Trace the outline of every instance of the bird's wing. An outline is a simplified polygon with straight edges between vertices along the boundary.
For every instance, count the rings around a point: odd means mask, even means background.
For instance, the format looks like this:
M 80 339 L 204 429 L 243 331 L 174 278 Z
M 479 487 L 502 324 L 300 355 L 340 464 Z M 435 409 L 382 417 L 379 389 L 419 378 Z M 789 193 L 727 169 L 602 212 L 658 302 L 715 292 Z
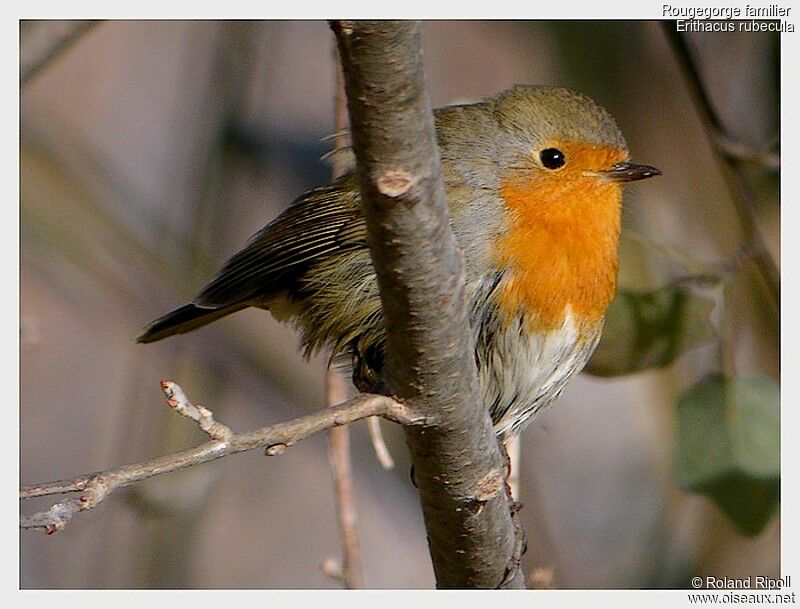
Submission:
M 288 287 L 289 278 L 298 275 L 309 263 L 340 251 L 366 247 L 366 228 L 361 214 L 357 184 L 353 176 L 347 176 L 332 184 L 315 189 L 297 199 L 286 211 L 256 234 L 245 247 L 228 260 L 222 269 L 194 300 L 194 304 L 201 307 L 216 308 L 249 301 L 276 293 Z

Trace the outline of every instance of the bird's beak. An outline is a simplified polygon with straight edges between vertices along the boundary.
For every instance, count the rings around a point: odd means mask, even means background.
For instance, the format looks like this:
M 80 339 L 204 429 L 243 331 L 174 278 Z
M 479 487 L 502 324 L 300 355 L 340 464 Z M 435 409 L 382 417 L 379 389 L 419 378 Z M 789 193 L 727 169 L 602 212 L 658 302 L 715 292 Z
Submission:
M 600 174 L 604 179 L 616 182 L 628 182 L 640 180 L 656 176 L 661 175 L 661 171 L 654 167 L 647 165 L 636 164 L 629 162 L 621 162 L 614 165 L 611 169 L 600 172 Z

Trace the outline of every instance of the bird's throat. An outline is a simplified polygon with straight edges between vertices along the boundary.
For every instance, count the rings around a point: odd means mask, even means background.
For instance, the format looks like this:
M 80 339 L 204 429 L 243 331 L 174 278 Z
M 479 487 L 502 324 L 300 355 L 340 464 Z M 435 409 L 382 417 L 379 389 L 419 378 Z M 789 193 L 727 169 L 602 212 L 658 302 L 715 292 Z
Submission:
M 524 313 L 532 331 L 546 331 L 561 328 L 568 309 L 579 324 L 591 328 L 601 321 L 616 289 L 622 192 L 619 185 L 600 181 L 594 176 L 576 175 L 568 178 L 533 180 L 523 184 L 517 181 L 503 183 L 501 193 L 509 214 L 509 228 L 499 241 L 495 252 L 498 264 L 507 274 L 499 295 L 499 305 L 504 312 L 511 315 Z

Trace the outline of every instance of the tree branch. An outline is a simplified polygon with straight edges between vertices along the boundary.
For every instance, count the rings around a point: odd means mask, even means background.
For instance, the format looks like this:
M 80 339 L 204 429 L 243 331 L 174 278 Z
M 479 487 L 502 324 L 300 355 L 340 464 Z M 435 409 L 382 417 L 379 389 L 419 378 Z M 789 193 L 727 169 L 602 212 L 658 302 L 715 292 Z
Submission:
M 380 424 L 380 419 L 376 417 L 369 417 L 367 421 L 368 432 L 376 457 L 383 469 L 388 470 L 393 469 L 395 465 L 394 460 L 386 445 Z
M 76 20 L 72 21 L 56 20 L 25 20 L 20 22 L 20 85 L 24 85 L 43 68 L 91 28 L 99 22 L 95 20 Z
M 410 415 L 406 407 L 385 395 L 363 394 L 338 406 L 326 409 L 286 422 L 235 435 L 228 427 L 214 421 L 211 411 L 188 401 L 182 389 L 172 381 L 161 381 L 162 388 L 167 396 L 167 404 L 177 412 L 197 422 L 199 427 L 213 439 L 190 449 L 141 462 L 84 475 L 68 480 L 24 486 L 20 489 L 20 500 L 72 492 L 82 492 L 80 497 L 55 504 L 49 509 L 20 519 L 20 528 L 44 528 L 48 534 L 63 529 L 76 513 L 95 507 L 115 491 L 142 480 L 237 453 L 264 447 L 268 456 L 279 455 L 289 446 L 316 433 L 371 416 L 381 416 L 403 425 L 418 425 L 422 419 Z
M 687 83 L 688 88 L 715 152 L 723 168 L 723 174 L 730 190 L 735 209 L 739 219 L 747 249 L 752 253 L 752 259 L 769 293 L 773 310 L 780 309 L 780 273 L 775 262 L 769 253 L 758 229 L 755 208 L 755 195 L 739 163 L 743 158 L 754 157 L 764 159 L 764 165 L 773 169 L 779 168 L 780 160 L 778 156 L 763 152 L 746 152 L 745 147 L 736 142 L 719 117 L 710 98 L 686 40 L 676 28 L 673 21 L 662 21 L 662 27 L 671 45 Z
M 334 493 L 336 510 L 342 548 L 341 582 L 347 589 L 364 589 L 365 585 L 357 527 L 357 513 L 355 507 L 348 427 L 336 427 L 329 430 L 329 457 L 334 485 Z M 328 367 L 326 379 L 326 392 L 329 405 L 333 407 L 344 400 L 347 394 L 345 379 L 335 368 Z
M 349 429 L 345 426 L 329 429 L 329 457 L 334 487 L 335 504 L 342 549 L 342 562 L 338 578 L 347 589 L 363 589 L 365 584 L 357 526 L 357 513 L 355 508 L 350 451 Z M 343 146 L 346 139 L 345 131 L 347 127 L 346 104 L 342 78 L 336 59 L 334 67 L 336 73 L 334 99 L 335 129 L 338 134 L 334 143 L 335 150 Z M 327 404 L 332 407 L 346 400 L 348 393 L 346 381 L 336 367 L 329 363 L 325 381 Z M 345 172 L 341 158 L 334 156 L 332 166 L 332 176 L 335 180 Z M 333 52 L 335 57 L 337 51 L 334 47 Z
M 424 81 L 419 22 L 401 21 L 366 22 L 334 21 L 331 25 L 336 36 L 343 65 L 353 143 L 371 254 L 378 278 L 387 333 L 387 382 L 398 399 L 426 418 L 425 426 L 405 427 L 421 501 L 438 588 L 524 587 L 524 580 L 518 565 L 523 541 L 516 536 L 505 479 L 505 466 L 487 409 L 479 397 L 476 366 L 465 301 L 463 261 L 450 229 L 431 107 Z

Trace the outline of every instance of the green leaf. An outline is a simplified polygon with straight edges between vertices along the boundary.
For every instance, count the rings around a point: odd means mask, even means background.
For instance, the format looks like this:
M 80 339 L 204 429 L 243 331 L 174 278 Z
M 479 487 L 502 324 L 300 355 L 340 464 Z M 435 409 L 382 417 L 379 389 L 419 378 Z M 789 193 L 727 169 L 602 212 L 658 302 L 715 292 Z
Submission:
M 619 287 L 635 291 L 649 291 L 665 285 L 674 283 L 684 277 L 709 272 L 709 268 L 692 258 L 691 254 L 656 241 L 627 227 L 621 234 L 619 246 Z
M 585 369 L 590 374 L 606 377 L 622 375 L 669 364 L 684 351 L 694 348 L 716 336 L 716 332 L 710 320 L 710 316 L 715 304 L 713 300 L 696 294 L 691 288 L 679 283 L 645 292 L 621 289 L 608 309 L 602 338 L 598 347 Z
M 780 390 L 777 381 L 768 377 L 728 378 L 713 373 L 688 390 L 678 401 L 678 424 L 673 456 L 673 470 L 681 488 L 709 496 L 744 534 L 752 535 L 761 531 L 773 514 L 779 501 L 780 486 Z

